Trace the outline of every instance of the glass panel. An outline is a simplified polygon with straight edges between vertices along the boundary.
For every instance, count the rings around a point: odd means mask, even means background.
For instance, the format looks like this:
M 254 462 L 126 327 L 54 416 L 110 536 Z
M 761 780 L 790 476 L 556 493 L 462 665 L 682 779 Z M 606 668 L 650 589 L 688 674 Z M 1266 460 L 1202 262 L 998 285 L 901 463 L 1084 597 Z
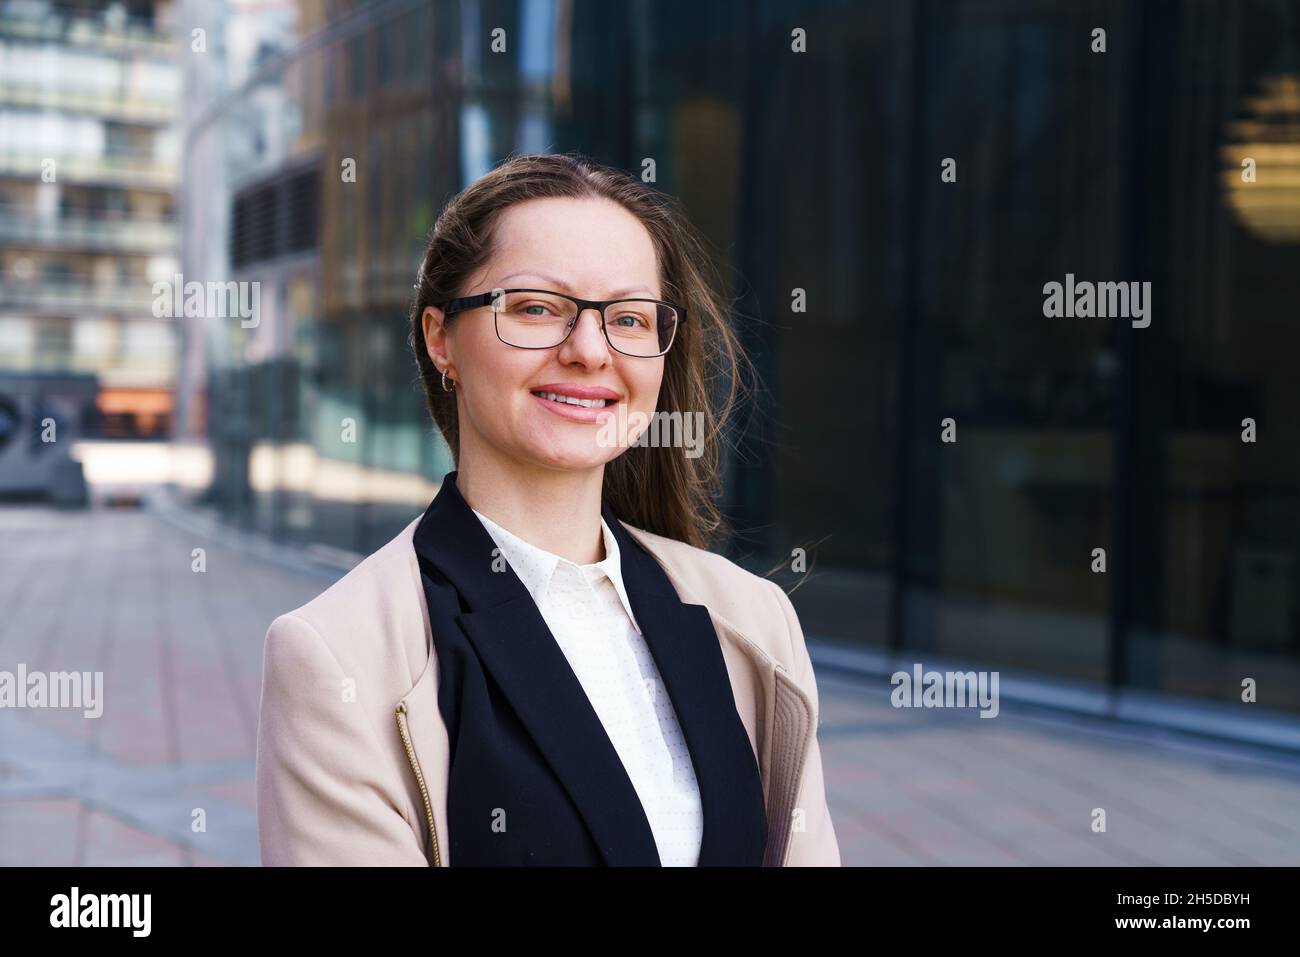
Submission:
M 719 258 L 722 301 L 734 304 L 737 332 L 758 373 L 726 435 L 723 508 L 731 529 L 712 546 L 788 587 L 808 637 L 1238 702 L 1243 679 L 1259 678 L 1261 704 L 1300 712 L 1300 392 L 1295 387 L 1297 255 L 1296 103 L 1300 88 L 1291 8 L 1275 3 L 1101 5 L 1115 37 L 1163 37 L 1165 42 L 1092 54 L 1096 9 L 991 2 L 750 5 L 737 0 L 604 3 L 411 1 L 356 8 L 340 20 L 308 3 L 295 35 L 274 38 L 286 58 L 242 95 L 216 100 L 185 149 L 184 273 L 295 289 L 255 338 L 236 323 L 187 323 L 179 409 L 205 429 L 217 463 L 212 497 L 232 518 L 362 552 L 417 515 L 451 460 L 431 424 L 406 340 L 412 276 L 441 203 L 511 152 L 541 144 L 623 168 L 679 200 Z M 1152 324 L 1043 313 L 1045 283 L 1152 281 Z M 8 119 L 15 142 L 65 141 L 75 155 L 139 149 L 126 130 Z M 502 312 L 511 338 L 547 347 L 562 338 L 571 304 Z M 0 356 L 66 350 L 59 329 L 0 328 Z M 285 203 L 276 219 L 239 217 L 240 204 L 272 194 Z M 821 24 L 806 53 L 788 57 L 791 23 Z M 274 223 L 316 223 L 285 257 Z M 499 24 L 510 29 L 510 55 L 493 55 L 483 39 Z M 274 186 L 311 169 L 301 193 Z M 1260 163 L 1257 182 L 1241 178 L 1246 159 Z M 606 332 L 621 343 L 628 323 L 609 321 Z M 62 287 L 91 279 L 52 271 Z

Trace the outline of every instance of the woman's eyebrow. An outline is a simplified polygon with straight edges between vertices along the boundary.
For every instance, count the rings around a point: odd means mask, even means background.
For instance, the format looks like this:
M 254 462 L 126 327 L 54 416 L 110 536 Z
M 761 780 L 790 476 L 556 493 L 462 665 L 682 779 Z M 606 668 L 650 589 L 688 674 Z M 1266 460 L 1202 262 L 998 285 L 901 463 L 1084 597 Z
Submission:
M 572 294 L 574 290 L 563 280 L 546 274 L 526 272 L 516 272 L 503 277 L 494 285 L 501 288 L 507 280 L 521 276 L 540 280 L 551 285 L 556 290 Z M 647 287 L 642 285 L 627 288 L 613 293 L 610 298 L 618 298 L 630 295 L 634 293 L 643 293 L 653 296 L 653 291 Z

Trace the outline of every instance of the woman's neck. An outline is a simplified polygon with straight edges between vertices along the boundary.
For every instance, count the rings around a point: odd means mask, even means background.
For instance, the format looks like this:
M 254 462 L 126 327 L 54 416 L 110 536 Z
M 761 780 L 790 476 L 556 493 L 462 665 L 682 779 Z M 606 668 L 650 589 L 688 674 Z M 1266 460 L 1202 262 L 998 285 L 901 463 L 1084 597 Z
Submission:
M 528 543 L 580 565 L 591 564 L 605 559 L 601 532 L 601 500 L 604 466 L 578 471 L 547 469 L 469 459 L 462 454 L 457 470 L 456 485 L 463 499 L 474 509 Z

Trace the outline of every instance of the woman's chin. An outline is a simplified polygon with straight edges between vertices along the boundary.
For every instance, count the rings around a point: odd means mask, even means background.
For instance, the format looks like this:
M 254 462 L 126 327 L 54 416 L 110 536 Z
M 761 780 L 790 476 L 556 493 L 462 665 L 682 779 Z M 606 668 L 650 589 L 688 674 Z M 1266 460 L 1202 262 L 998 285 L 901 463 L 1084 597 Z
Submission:
M 603 448 L 592 442 L 582 444 L 576 443 L 571 446 L 549 446 L 543 449 L 534 449 L 530 457 L 547 468 L 570 471 L 579 471 L 593 469 L 605 464 L 614 457 L 617 450 Z

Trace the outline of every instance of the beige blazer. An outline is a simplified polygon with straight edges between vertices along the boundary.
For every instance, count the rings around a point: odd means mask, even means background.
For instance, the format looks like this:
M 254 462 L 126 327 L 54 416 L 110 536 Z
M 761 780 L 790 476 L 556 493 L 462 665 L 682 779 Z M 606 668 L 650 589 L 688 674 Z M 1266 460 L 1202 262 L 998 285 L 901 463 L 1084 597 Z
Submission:
M 436 698 L 439 675 L 413 538 L 419 518 L 312 601 L 275 619 L 266 634 L 256 761 L 257 816 L 263 865 L 447 865 L 448 739 Z M 759 766 L 769 826 L 764 866 L 840 865 L 839 849 L 825 797 L 822 763 L 816 733 L 819 711 L 817 686 L 799 622 L 785 591 L 722 556 L 623 524 L 659 562 L 683 601 L 706 606 L 718 633 L 735 701 Z

